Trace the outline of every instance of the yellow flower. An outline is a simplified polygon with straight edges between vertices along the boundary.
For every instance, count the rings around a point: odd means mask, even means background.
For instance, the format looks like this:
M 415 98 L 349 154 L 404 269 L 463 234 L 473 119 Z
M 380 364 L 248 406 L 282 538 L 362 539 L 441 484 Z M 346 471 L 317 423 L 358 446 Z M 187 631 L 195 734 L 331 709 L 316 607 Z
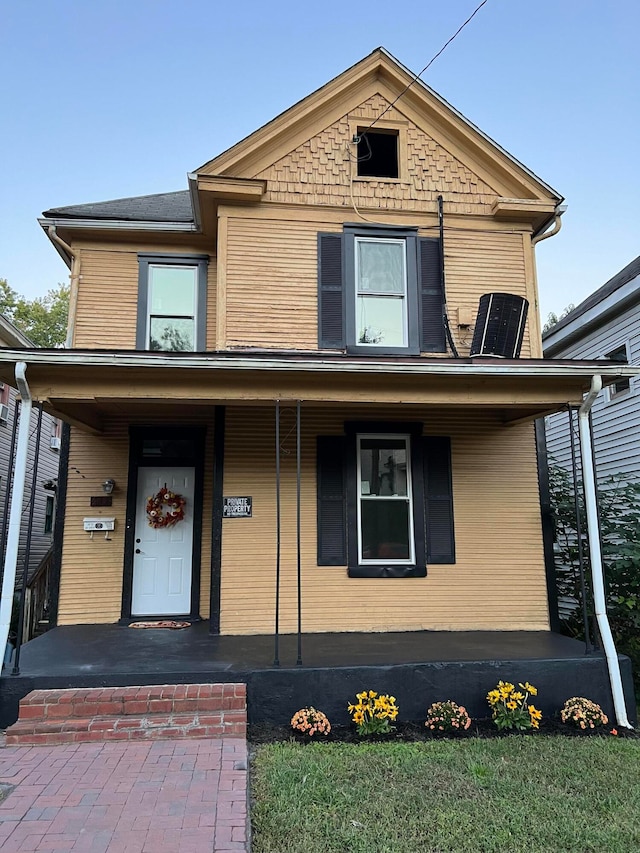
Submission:
M 536 696 L 538 691 L 535 687 L 528 682 L 523 683 L 525 684 L 519 684 L 520 687 L 524 690 L 529 693 L 533 696 Z
M 357 699 L 362 702 L 363 700 L 367 698 L 367 695 L 366 690 L 365 692 L 359 693 L 357 695 Z
M 357 724 L 361 724 L 364 720 L 364 714 L 360 711 L 356 711 L 353 716 L 353 722 Z
M 512 699 L 517 701 L 521 701 L 525 699 L 524 694 L 523 694 L 519 692 L 514 692 L 512 695 Z
M 532 722 L 535 720 L 540 720 L 542 717 L 542 712 L 536 709 L 533 705 L 528 705 L 528 709 Z
M 515 701 L 511 700 L 506 703 L 506 707 L 510 710 L 514 710 L 517 708 L 517 704 Z
M 370 689 L 368 696 L 369 694 L 369 698 L 374 698 L 378 695 L 375 691 L 371 690 Z

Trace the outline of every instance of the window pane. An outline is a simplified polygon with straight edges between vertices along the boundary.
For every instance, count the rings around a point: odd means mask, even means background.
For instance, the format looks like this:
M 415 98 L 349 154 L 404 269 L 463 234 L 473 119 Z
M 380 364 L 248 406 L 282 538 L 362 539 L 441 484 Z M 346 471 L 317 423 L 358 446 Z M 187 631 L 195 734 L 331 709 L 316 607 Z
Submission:
M 357 339 L 359 344 L 394 346 L 405 346 L 405 298 L 362 296 L 357 297 Z
M 405 441 L 401 439 L 361 439 L 361 494 L 373 496 L 396 495 L 407 496 L 407 454 Z
M 357 240 L 358 259 L 358 292 L 366 292 L 387 293 L 401 295 L 405 293 L 405 242 L 385 241 Z
M 150 334 L 149 349 L 153 351 L 167 351 L 181 352 L 194 351 L 194 323 L 193 319 L 150 317 Z
M 193 439 L 176 439 L 149 438 L 143 439 L 142 448 L 142 455 L 144 458 L 165 459 L 190 459 L 195 458 L 195 445 Z
M 151 266 L 150 271 L 149 313 L 153 315 L 161 315 L 193 317 L 194 311 L 197 269 L 193 267 Z
M 410 560 L 409 531 L 409 502 L 394 500 L 377 500 L 371 501 L 361 500 L 362 559 L 367 560 L 379 559 L 384 560 Z

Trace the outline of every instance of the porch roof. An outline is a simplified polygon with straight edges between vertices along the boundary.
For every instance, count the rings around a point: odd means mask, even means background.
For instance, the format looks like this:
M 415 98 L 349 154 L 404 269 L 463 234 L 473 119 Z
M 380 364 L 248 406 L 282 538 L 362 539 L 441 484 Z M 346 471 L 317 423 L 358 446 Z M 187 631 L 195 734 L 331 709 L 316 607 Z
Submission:
M 375 357 L 326 352 L 240 351 L 197 353 L 85 350 L 0 349 L 0 380 L 12 383 L 15 362 L 27 363 L 27 379 L 33 396 L 52 414 L 88 430 L 100 433 L 105 418 L 114 415 L 142 413 L 169 407 L 208 406 L 219 404 L 267 404 L 276 401 L 303 400 L 307 406 L 345 403 L 426 405 L 453 407 L 488 408 L 499 411 L 506 424 L 531 419 L 560 409 L 569 404 L 580 404 L 594 374 L 600 375 L 605 386 L 625 377 L 640 376 L 640 368 L 604 361 L 533 359 Z

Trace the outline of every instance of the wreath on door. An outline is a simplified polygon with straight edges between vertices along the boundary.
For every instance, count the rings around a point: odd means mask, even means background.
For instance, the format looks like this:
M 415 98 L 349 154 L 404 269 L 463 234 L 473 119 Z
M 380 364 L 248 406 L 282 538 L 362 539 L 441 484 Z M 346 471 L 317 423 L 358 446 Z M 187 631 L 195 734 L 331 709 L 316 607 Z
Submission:
M 185 516 L 186 499 L 181 495 L 168 489 L 166 485 L 155 495 L 148 498 L 146 507 L 147 519 L 150 526 L 156 529 L 170 527 L 183 520 Z

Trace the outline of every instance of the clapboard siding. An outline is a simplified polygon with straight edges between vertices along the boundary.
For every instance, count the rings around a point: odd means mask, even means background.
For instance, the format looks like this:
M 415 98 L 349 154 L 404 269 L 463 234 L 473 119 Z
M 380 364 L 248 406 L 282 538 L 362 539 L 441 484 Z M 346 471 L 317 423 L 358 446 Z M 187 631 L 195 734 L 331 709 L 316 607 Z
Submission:
M 630 381 L 630 392 L 611 398 L 608 389 L 600 393 L 592 408 L 594 438 L 598 479 L 601 484 L 612 477 L 620 477 L 627 481 L 640 481 L 640 380 L 636 377 Z M 601 358 L 623 344 L 628 344 L 630 364 L 640 365 L 640 303 L 607 321 L 555 354 L 554 358 L 568 358 L 591 359 Z M 571 466 L 568 416 L 565 412 L 548 417 L 546 422 L 548 452 L 551 460 L 567 468 Z
M 271 220 L 248 215 L 244 217 L 230 217 L 228 221 L 228 245 L 226 257 L 226 332 L 228 347 L 266 347 L 308 349 L 318 349 L 317 236 L 318 232 L 341 231 L 334 221 Z M 481 294 L 495 291 L 512 293 L 531 298 L 526 278 L 522 234 L 517 232 L 460 232 L 453 230 L 445 238 L 445 270 L 448 304 L 452 312 L 461 307 L 471 309 L 475 315 Z M 472 330 L 459 331 L 452 314 L 452 329 L 462 355 L 469 352 Z M 528 322 L 522 352 L 523 358 L 532 354 Z M 433 230 L 425 229 L 419 232 L 423 236 L 433 236 Z
M 316 539 L 316 436 L 342 433 L 344 421 L 365 417 L 362 407 L 332 408 L 302 408 L 302 534 L 303 620 L 305 632 L 332 631 L 446 629 L 546 630 L 548 625 L 534 446 L 531 425 L 505 428 L 490 414 L 411 408 L 399 414 L 398 408 L 367 408 L 366 419 L 423 420 L 427 434 L 452 436 L 457 564 L 429 567 L 427 579 L 348 579 L 345 567 L 318 567 Z M 120 617 L 124 544 L 125 489 L 128 454 L 128 427 L 123 419 L 110 422 L 103 438 L 73 432 L 60 601 L 60 624 L 112 622 Z M 275 464 L 273 407 L 228 407 L 224 494 L 253 496 L 253 516 L 249 519 L 224 519 L 222 543 L 221 631 L 228 634 L 268 633 L 273 629 L 275 582 Z M 293 408 L 282 406 L 282 547 L 281 626 L 284 633 L 296 630 L 295 448 L 295 414 Z M 212 428 L 208 428 L 204 486 L 201 615 L 208 616 L 210 569 Z M 91 541 L 81 526 L 86 515 L 114 515 L 118 520 L 111 542 L 97 536 Z M 103 510 L 89 509 L 89 499 L 107 475 L 123 486 L 113 493 L 113 507 Z M 180 418 L 168 416 L 163 423 L 181 423 Z M 211 424 L 210 415 L 203 414 L 200 422 Z
M 43 413 L 41 431 L 41 440 L 37 474 L 35 482 L 35 501 L 28 573 L 30 577 L 52 544 L 53 533 L 44 533 L 47 496 L 55 493 L 45 491 L 41 484 L 58 476 L 59 453 L 51 449 L 50 442 L 54 420 L 50 415 Z M 16 579 L 16 588 L 21 588 L 25 565 L 25 551 L 28 527 L 29 506 L 32 494 L 38 412 L 35 408 L 32 413 L 21 524 Z M 6 531 L 3 527 L 2 520 L 7 494 L 7 488 L 10 462 L 11 436 L 16 413 L 17 391 L 10 389 L 8 406 L 9 414 L 7 422 L 0 424 L 0 537 L 6 542 Z
M 466 415 L 411 408 L 405 418 L 424 420 L 428 434 L 452 436 L 457 562 L 451 566 L 429 566 L 427 579 L 349 579 L 345 567 L 316 566 L 316 495 L 315 450 L 317 434 L 340 434 L 344 420 L 364 417 L 361 409 L 320 410 L 303 408 L 302 463 L 302 557 L 303 625 L 305 631 L 329 631 L 447 629 L 548 629 L 548 624 L 532 426 L 504 429 L 490 415 Z M 234 409 L 228 410 L 225 493 L 253 495 L 253 518 L 223 521 L 222 633 L 260 633 L 273 631 L 275 588 L 275 466 L 273 409 Z M 285 408 L 282 417 L 282 542 L 281 629 L 287 633 L 296 630 L 295 500 L 296 496 L 294 412 Z M 367 409 L 366 418 L 399 419 L 397 409 Z
M 180 254 L 202 253 L 202 248 L 166 246 L 149 246 L 79 247 L 81 262 L 81 276 L 78 288 L 78 296 L 73 346 L 77 348 L 98 349 L 135 349 L 138 299 L 138 252 L 173 254 L 178 259 Z M 206 349 L 215 349 L 216 305 L 216 286 L 217 274 L 215 258 L 210 256 L 208 268 L 207 297 Z

